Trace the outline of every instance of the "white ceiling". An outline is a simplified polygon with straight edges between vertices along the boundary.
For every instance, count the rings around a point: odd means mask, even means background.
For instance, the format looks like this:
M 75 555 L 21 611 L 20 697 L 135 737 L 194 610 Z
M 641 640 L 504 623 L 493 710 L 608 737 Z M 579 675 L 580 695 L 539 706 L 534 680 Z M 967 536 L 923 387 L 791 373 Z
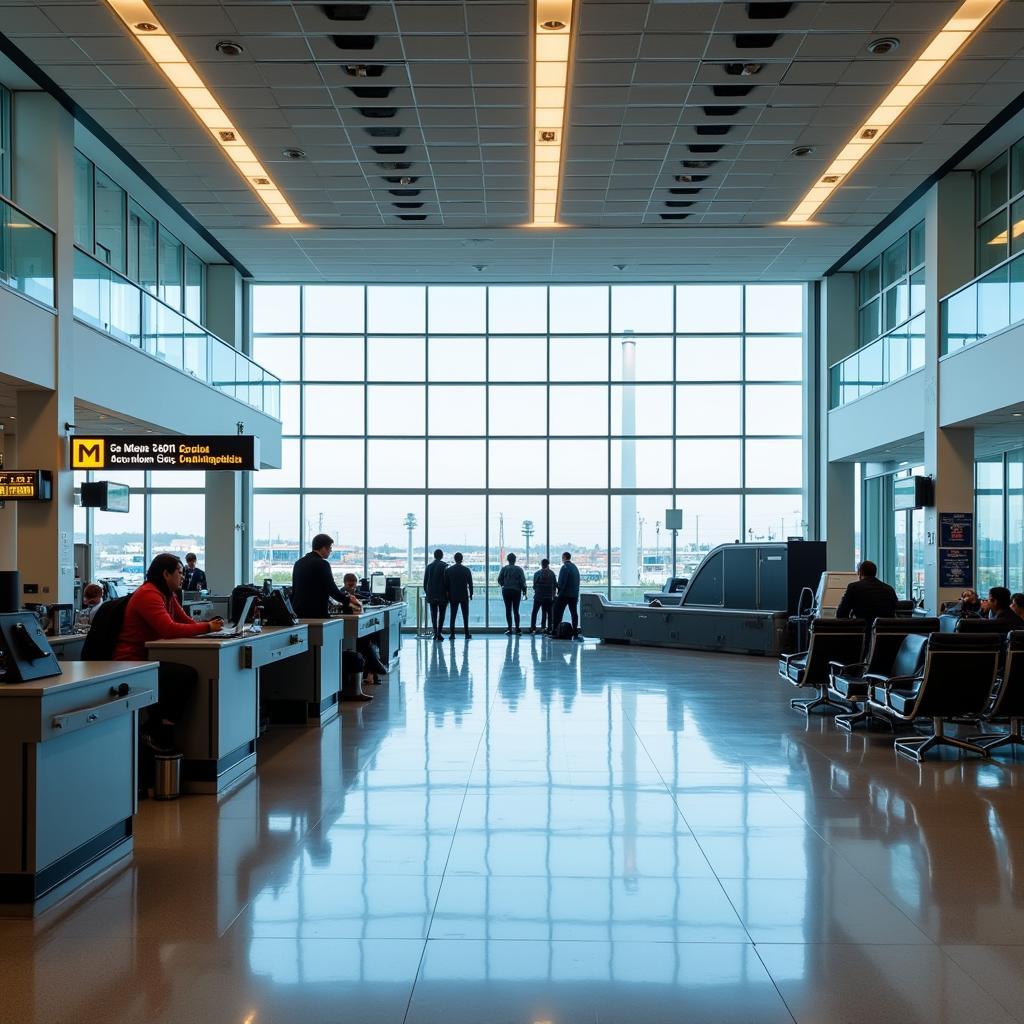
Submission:
M 269 229 L 263 207 L 101 0 L 29 3 L 0 0 L 0 29 L 126 148 L 260 279 L 357 280 L 808 279 L 819 275 L 1024 90 L 1024 2 L 1009 0 L 823 210 L 824 226 L 793 229 L 772 226 L 784 218 L 859 123 L 957 7 L 957 0 L 797 2 L 782 20 L 750 19 L 748 4 L 668 0 L 579 0 L 579 34 L 573 67 L 562 214 L 566 229 L 523 229 L 529 207 L 531 3 L 524 0 L 374 0 L 362 22 L 331 21 L 322 3 L 152 0 L 156 13 L 174 33 L 312 230 Z M 902 44 L 889 56 L 871 56 L 866 45 L 879 36 L 897 36 Z M 373 35 L 371 50 L 339 49 L 332 36 Z M 735 36 L 764 32 L 777 37 L 771 47 L 739 48 Z M 384 67 L 380 77 L 353 79 L 343 69 L 358 63 Z M 222 57 L 214 47 L 225 38 L 245 46 L 241 57 Z M 761 63 L 752 77 L 728 75 L 725 64 Z M 387 98 L 356 98 L 352 87 L 388 87 Z M 392 196 L 402 175 L 414 177 L 415 196 Z M 715 95 L 717 86 L 753 85 L 746 97 Z M 396 107 L 393 118 L 367 118 L 359 108 Z M 399 138 L 370 138 L 365 128 L 401 128 Z M 375 154 L 374 144 L 408 147 L 399 155 Z M 685 169 L 681 160 L 713 160 L 708 169 Z M 283 157 L 289 147 L 306 151 L 302 161 Z M 790 155 L 797 145 L 816 148 L 808 157 Z M 690 146 L 722 146 L 716 153 L 693 153 Z M 409 169 L 389 170 L 379 164 L 408 161 Z M 686 173 L 707 176 L 700 182 L 676 182 Z M 671 188 L 697 188 L 694 194 L 672 195 Z

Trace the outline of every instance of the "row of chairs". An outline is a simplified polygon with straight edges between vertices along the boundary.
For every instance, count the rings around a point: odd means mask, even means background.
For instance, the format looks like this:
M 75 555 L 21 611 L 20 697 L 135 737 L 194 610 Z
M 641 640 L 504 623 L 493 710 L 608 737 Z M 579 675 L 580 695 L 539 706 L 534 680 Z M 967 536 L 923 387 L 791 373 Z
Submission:
M 1024 631 L 1002 631 L 983 620 L 961 620 L 955 633 L 940 632 L 936 618 L 880 618 L 874 622 L 864 654 L 866 623 L 861 620 L 816 620 L 812 623 L 807 650 L 780 658 L 779 675 L 795 686 L 816 688 L 819 695 L 812 700 L 793 699 L 790 706 L 808 715 L 822 707 L 837 709 L 836 724 L 847 731 L 879 721 L 893 728 L 930 719 L 933 727 L 929 735 L 897 738 L 895 751 L 920 761 L 928 751 L 943 745 L 987 756 L 993 748 L 1024 745 Z M 953 719 L 986 722 L 1009 719 L 1009 733 L 985 733 L 965 739 L 946 733 L 946 723 Z

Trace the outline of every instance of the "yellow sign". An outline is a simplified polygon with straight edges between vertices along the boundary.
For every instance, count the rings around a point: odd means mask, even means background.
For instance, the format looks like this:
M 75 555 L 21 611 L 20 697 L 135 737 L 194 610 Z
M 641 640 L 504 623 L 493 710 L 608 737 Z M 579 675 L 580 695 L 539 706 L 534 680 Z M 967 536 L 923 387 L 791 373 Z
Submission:
M 101 438 L 88 438 L 74 437 L 72 441 L 72 457 L 71 461 L 72 469 L 105 469 L 105 440 Z

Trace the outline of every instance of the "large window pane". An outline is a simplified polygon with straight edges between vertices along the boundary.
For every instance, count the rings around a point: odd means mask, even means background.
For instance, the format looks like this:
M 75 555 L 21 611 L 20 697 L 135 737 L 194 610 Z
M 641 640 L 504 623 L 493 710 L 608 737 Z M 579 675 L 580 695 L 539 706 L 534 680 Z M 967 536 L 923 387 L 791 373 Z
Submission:
M 552 495 L 550 499 L 550 548 L 553 567 L 557 572 L 563 550 L 570 552 L 579 569 L 584 590 L 594 590 L 596 585 L 607 582 L 608 565 L 607 550 L 608 522 L 608 498 L 603 493 L 579 496 Z
M 340 587 L 346 572 L 353 572 L 361 578 L 364 574 L 364 499 L 362 495 L 339 495 L 309 494 L 304 497 L 302 551 L 309 550 L 312 539 L 317 533 L 326 533 L 334 539 L 334 546 L 330 560 L 332 571 Z
M 514 338 L 492 337 L 488 341 L 490 376 L 491 381 L 547 381 L 547 338 Z
M 647 337 L 627 335 L 611 339 L 611 380 L 664 381 L 671 380 L 673 371 L 673 341 L 671 337 Z
M 306 385 L 303 389 L 303 408 L 304 433 L 330 435 L 364 435 L 364 390 L 362 386 L 352 385 Z
M 489 432 L 493 435 L 547 435 L 547 388 L 540 386 L 499 385 L 489 387 Z
M 550 435 L 591 435 L 608 433 L 608 387 L 553 385 L 550 390 Z
M 429 389 L 429 418 L 428 431 L 432 436 L 445 435 L 472 435 L 481 436 L 486 434 L 486 390 L 484 386 L 445 386 L 431 385 Z
M 95 168 L 95 253 L 105 262 L 116 269 L 123 272 L 126 268 L 126 192 L 100 169 Z
M 472 624 L 482 624 L 484 609 L 484 574 L 481 570 L 486 553 L 485 526 L 486 522 L 485 499 L 484 495 L 429 495 L 428 500 L 428 516 L 429 526 L 428 545 L 430 549 L 441 548 L 449 565 L 453 564 L 453 556 L 456 551 L 463 553 L 465 565 L 481 568 L 473 570 L 475 595 L 470 612 Z M 458 618 L 458 629 L 462 628 L 461 611 Z
M 289 334 L 298 333 L 300 329 L 300 287 L 292 285 L 257 285 L 252 288 L 253 315 L 253 329 L 255 333 L 278 333 Z
M 362 381 L 365 376 L 364 353 L 364 341 L 362 337 L 306 337 L 303 346 L 303 375 L 305 380 L 320 381 Z
M 802 388 L 797 385 L 751 385 L 746 388 L 746 415 L 745 430 L 747 434 L 798 435 L 802 434 Z
M 420 286 L 372 286 L 367 288 L 367 331 L 373 333 L 417 334 L 425 330 L 426 313 L 425 304 L 425 289 Z
M 96 579 L 120 578 L 131 590 L 142 584 L 147 564 L 144 542 L 145 497 L 134 489 L 135 482 L 141 483 L 141 473 L 133 480 L 129 474 L 119 473 L 116 480 L 133 486 L 128 513 L 103 512 L 97 509 L 93 511 L 93 560 Z
M 885 288 L 894 283 L 908 272 L 908 238 L 904 236 L 887 248 L 882 255 L 882 287 Z
M 675 330 L 681 333 L 730 333 L 742 330 L 743 287 L 736 285 L 681 285 L 676 288 L 676 317 Z
M 673 431 L 673 392 L 670 385 L 613 385 L 611 391 L 611 435 L 671 435 Z
M 446 489 L 461 488 L 482 490 L 486 488 L 486 441 L 482 440 L 431 440 L 428 445 L 429 470 L 428 477 L 428 487 L 432 489 Z M 524 442 L 509 442 L 514 445 Z
M 425 387 L 418 385 L 399 385 L 395 386 L 371 385 L 367 389 L 367 431 L 369 435 L 423 435 L 425 431 Z
M 282 434 L 287 435 L 299 435 L 302 429 L 300 412 L 301 386 L 296 384 L 294 385 L 282 385 L 280 389 L 280 417 L 282 425 Z
M 802 442 L 798 440 L 749 440 L 745 442 L 746 453 L 745 486 L 749 488 L 796 488 L 802 485 Z
M 611 500 L 611 534 L 610 571 L 612 587 L 628 588 L 613 593 L 613 599 L 642 602 L 644 590 L 659 589 L 671 572 L 672 533 L 664 528 L 665 509 L 673 506 L 672 493 L 658 495 L 631 495 L 613 496 Z
M 550 332 L 555 333 L 568 333 L 607 332 L 609 320 L 609 290 L 607 286 L 553 286 L 550 291 Z
M 977 179 L 977 214 L 979 221 L 1007 201 L 1009 180 L 1007 154 L 1004 152 L 979 172 Z
M 284 381 L 298 381 L 300 377 L 300 350 L 299 339 L 295 337 L 265 337 L 255 336 L 253 340 L 252 357 L 259 364 Z
M 676 379 L 682 381 L 717 381 L 740 380 L 742 376 L 742 345 L 740 337 L 680 337 L 676 344 Z
M 1008 254 L 1007 213 L 1005 209 L 998 214 L 977 227 L 976 250 L 976 270 L 979 275 L 1004 260 Z
M 802 330 L 803 322 L 803 285 L 753 285 L 746 288 L 746 331 L 751 332 L 780 333 L 798 332 Z
M 547 331 L 547 288 L 534 286 L 520 287 L 489 287 L 489 329 L 492 333 L 515 334 L 543 333 Z
M 1004 545 L 1003 518 L 1003 464 L 1001 458 L 995 460 L 976 463 L 976 483 L 977 551 L 976 584 L 980 591 L 991 587 L 1004 585 L 1003 573 Z
M 636 440 L 612 440 L 611 447 L 612 488 L 672 488 L 672 441 L 668 439 L 658 440 L 640 439 Z
M 188 552 L 196 553 L 199 566 L 205 567 L 205 493 L 199 492 L 188 494 L 153 494 L 150 499 L 150 526 L 152 550 L 149 554 L 147 561 L 156 553 L 170 552 L 183 559 Z M 235 581 L 228 579 L 208 579 L 211 591 L 219 593 L 229 592 Z
M 93 251 L 94 235 L 94 203 L 93 164 L 82 154 L 76 150 L 74 161 L 74 239 L 75 243 L 90 252 Z
M 738 488 L 742 485 L 740 460 L 742 443 L 738 440 L 682 440 L 676 442 L 676 486 L 681 489 L 692 488 Z
M 301 552 L 300 543 L 300 515 L 299 498 L 298 494 L 278 495 L 256 493 L 253 499 L 253 521 L 251 528 L 253 551 L 254 575 L 256 579 L 271 578 L 280 583 L 291 583 L 292 567 Z
M 428 328 L 431 333 L 455 333 L 470 334 L 486 331 L 486 292 L 482 286 L 433 286 L 428 291 L 429 317 Z
M 205 319 L 204 311 L 205 267 L 203 261 L 186 247 L 185 252 L 185 314 L 197 323 L 202 323 Z
M 514 440 L 489 440 L 489 486 L 493 488 L 543 489 L 547 487 L 547 441 L 518 439 Z
M 1007 454 L 1007 527 L 1008 531 L 1006 543 L 1007 569 L 1006 586 L 1014 592 L 1024 591 L 1024 450 L 1018 449 Z
M 406 585 L 421 587 L 425 565 L 426 545 L 426 523 L 424 498 L 422 494 L 371 495 L 367 502 L 368 571 L 382 571 L 389 575 L 400 575 Z
M 563 337 L 552 337 L 550 341 L 550 380 L 555 381 L 572 381 L 585 380 L 608 381 L 608 337 L 569 338 Z
M 128 276 L 137 282 L 146 290 L 153 294 L 157 294 L 157 224 L 155 218 L 139 206 L 133 201 L 129 201 L 128 244 L 128 261 L 127 270 Z
M 332 334 L 361 333 L 364 329 L 364 289 L 360 286 L 334 285 L 307 285 L 303 290 L 303 330 L 307 333 L 323 333 Z
M 547 498 L 543 495 L 494 494 L 489 498 L 489 542 L 490 586 L 495 593 L 496 602 L 491 613 L 492 625 L 503 621 L 503 611 L 496 585 L 497 575 L 509 552 L 517 553 L 517 562 L 524 568 L 532 600 L 532 575 L 540 566 L 541 559 L 547 557 L 560 561 L 560 555 L 549 555 L 547 537 Z M 482 586 L 483 580 L 479 579 L 478 584 Z M 527 542 L 527 531 L 530 535 Z
M 746 338 L 746 364 L 745 371 L 747 380 L 782 381 L 801 381 L 803 377 L 802 356 L 803 340 L 801 336 L 781 337 L 761 337 L 754 336 Z
M 432 381 L 484 381 L 486 377 L 486 339 L 481 337 L 448 338 L 444 337 L 431 337 L 428 343 L 429 349 L 428 377 Z
M 768 540 L 785 541 L 787 537 L 805 537 L 806 525 L 803 521 L 802 494 L 780 494 L 778 495 L 748 495 L 745 501 L 746 540 Z
M 425 442 L 421 440 L 411 440 L 371 439 L 368 444 L 367 486 L 371 488 L 422 489 L 425 484 Z
M 670 285 L 654 285 L 650 286 L 613 286 L 612 291 L 612 332 L 657 333 L 670 333 L 673 329 L 673 293 Z
M 741 431 L 741 387 L 729 385 L 679 385 L 676 390 L 676 432 L 680 435 L 739 435 Z
M 280 469 L 262 469 L 256 473 L 253 479 L 255 489 L 284 488 L 298 487 L 300 482 L 300 443 L 298 439 L 287 439 L 282 439 L 281 446 L 282 463 Z
M 552 440 L 549 445 L 551 487 L 561 489 L 608 488 L 608 440 Z
M 350 489 L 363 487 L 365 482 L 364 467 L 364 442 L 360 439 L 308 439 L 303 442 L 304 474 L 304 486 L 312 488 L 327 488 Z
M 682 493 L 677 495 L 676 506 L 683 510 L 683 527 L 679 535 L 679 543 L 688 553 L 685 575 L 692 576 L 692 571 L 706 552 L 718 544 L 730 543 L 740 538 L 740 513 L 741 499 L 739 495 L 695 495 Z
M 183 309 L 183 244 L 161 225 L 159 229 L 158 273 L 159 297 L 169 305 L 178 310 Z
M 368 360 L 367 379 L 379 381 L 424 381 L 426 369 L 425 357 L 426 349 L 425 339 L 421 337 L 409 338 L 373 337 L 368 340 Z

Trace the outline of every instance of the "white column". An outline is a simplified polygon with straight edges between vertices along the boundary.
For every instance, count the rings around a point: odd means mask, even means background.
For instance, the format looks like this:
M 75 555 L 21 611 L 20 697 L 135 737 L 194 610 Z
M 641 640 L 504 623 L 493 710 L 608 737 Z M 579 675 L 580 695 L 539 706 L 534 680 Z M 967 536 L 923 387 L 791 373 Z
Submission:
M 222 471 L 218 472 L 206 472 L 205 539 L 205 571 L 211 592 L 222 594 L 228 593 L 248 575 L 242 548 L 243 535 L 242 530 L 243 477 L 248 474 Z
M 636 488 L 636 460 L 635 441 L 636 411 L 635 376 L 636 342 L 630 331 L 621 339 L 622 353 L 621 430 L 623 437 L 621 445 L 622 488 Z M 634 586 L 638 583 L 636 495 L 629 494 L 620 496 L 620 583 L 624 586 Z

